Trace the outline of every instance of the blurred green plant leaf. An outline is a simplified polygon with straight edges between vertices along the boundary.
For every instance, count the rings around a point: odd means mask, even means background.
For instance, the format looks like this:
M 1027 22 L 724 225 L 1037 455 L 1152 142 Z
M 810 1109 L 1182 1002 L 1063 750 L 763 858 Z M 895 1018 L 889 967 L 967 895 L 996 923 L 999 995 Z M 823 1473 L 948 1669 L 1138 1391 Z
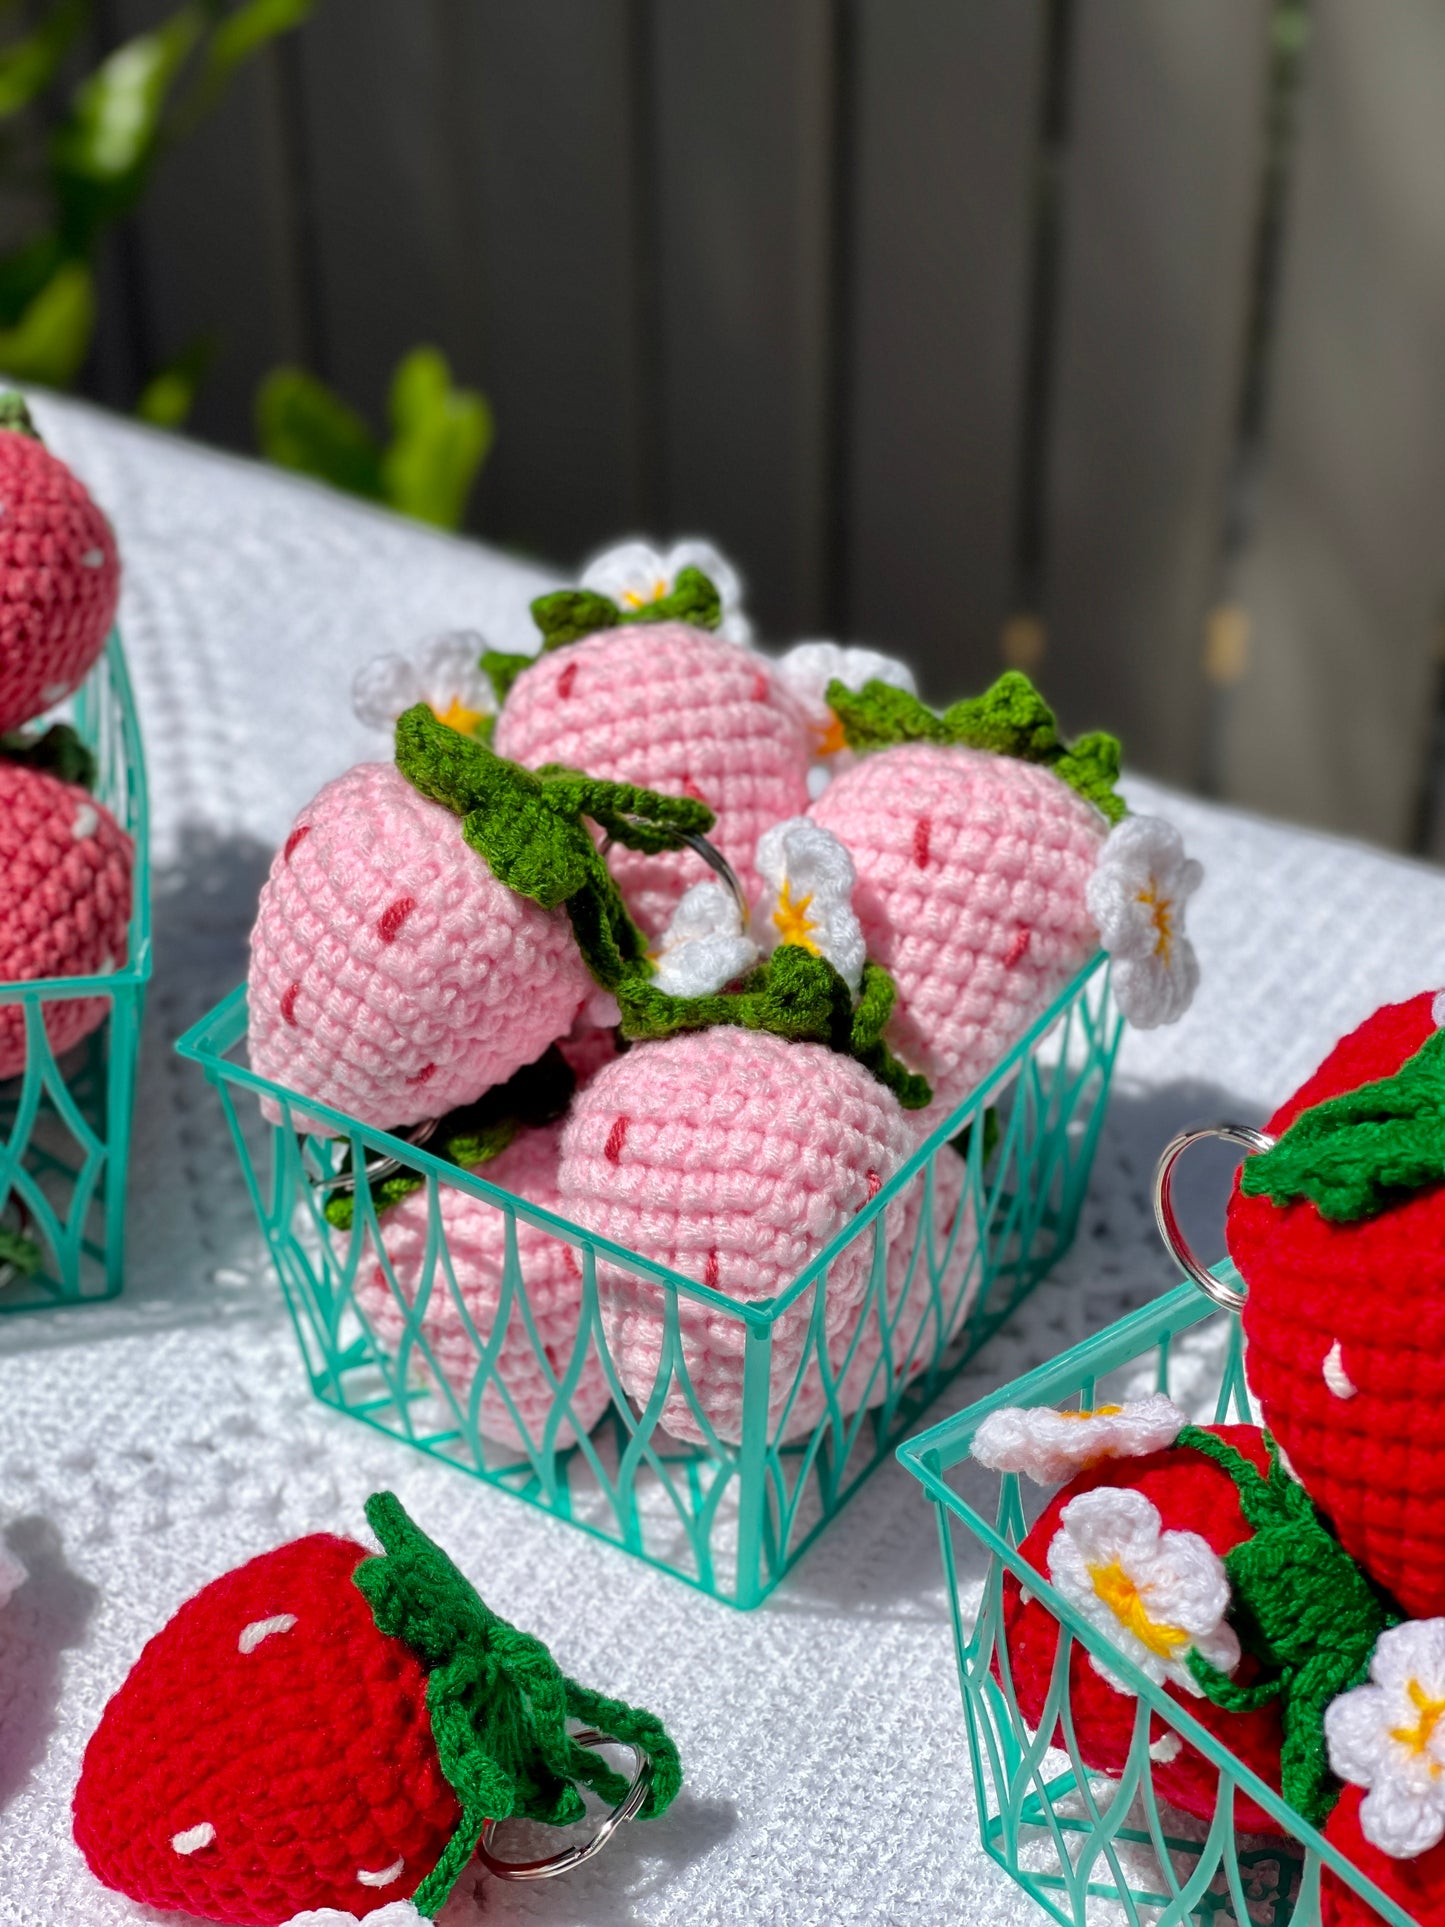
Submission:
M 0 50 L 0 118 L 10 117 L 34 100 L 52 82 L 65 55 L 89 13 L 88 0 L 64 0 L 29 33 Z
M 88 352 L 97 314 L 94 283 L 89 267 L 79 260 L 63 262 L 13 325 L 0 329 L 0 370 L 14 378 L 57 387 L 66 387 L 76 378 Z
M 381 453 L 374 435 L 362 417 L 315 376 L 295 367 L 280 367 L 265 376 L 257 395 L 256 418 L 261 453 L 276 464 L 323 479 L 338 488 L 375 500 L 384 500 Z
M 137 401 L 136 413 L 139 418 L 155 426 L 171 429 L 182 427 L 193 410 L 200 384 L 215 355 L 218 343 L 214 333 L 208 332 L 197 337 L 147 381 Z
M 217 99 L 238 68 L 257 54 L 268 42 L 304 24 L 314 10 L 316 0 L 246 0 L 216 23 L 207 45 L 197 89 L 197 109 L 205 112 Z
M 0 260 L 0 327 L 13 326 L 53 277 L 63 258 L 58 237 L 52 233 L 39 236 L 33 241 Z
M 494 439 L 494 421 L 489 402 L 480 392 L 454 386 L 450 366 L 440 350 L 422 345 L 406 355 L 394 373 L 390 398 L 393 439 L 382 460 L 381 477 L 386 499 L 402 512 L 438 526 L 454 529 L 461 525 L 469 496 Z

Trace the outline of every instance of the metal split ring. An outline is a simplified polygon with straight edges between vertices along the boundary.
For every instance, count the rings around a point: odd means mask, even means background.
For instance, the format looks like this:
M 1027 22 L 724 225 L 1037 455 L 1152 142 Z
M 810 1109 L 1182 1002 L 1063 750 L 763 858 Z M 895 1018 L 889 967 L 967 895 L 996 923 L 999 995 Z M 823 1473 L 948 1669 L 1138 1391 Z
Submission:
M 634 1741 L 620 1741 L 589 1727 L 571 1736 L 578 1745 L 588 1748 L 603 1744 L 626 1746 L 637 1762 L 634 1779 L 622 1802 L 607 1815 L 591 1838 L 578 1846 L 540 1861 L 516 1863 L 499 1860 L 489 1850 L 499 1822 L 489 1819 L 482 1832 L 476 1855 L 491 1874 L 504 1880 L 523 1881 L 541 1880 L 565 1873 L 593 1858 L 602 1850 L 619 1827 L 635 1818 L 646 1800 L 653 1776 L 653 1762 L 644 1749 Z
M 1167 1144 L 1157 1164 L 1153 1184 L 1154 1214 L 1158 1230 L 1169 1252 L 1191 1280 L 1215 1304 L 1234 1313 L 1243 1310 L 1247 1295 L 1222 1282 L 1200 1262 L 1184 1237 L 1173 1206 L 1172 1185 L 1174 1168 L 1183 1152 L 1199 1141 L 1215 1138 L 1243 1147 L 1248 1152 L 1264 1152 L 1273 1148 L 1277 1139 L 1255 1128 L 1231 1123 L 1219 1123 L 1181 1131 Z
M 745 930 L 751 915 L 751 909 L 739 879 L 723 853 L 701 833 L 682 830 L 674 830 L 679 840 L 693 850 L 724 883 L 737 903 Z M 601 852 L 604 856 L 613 845 L 613 839 L 607 835 L 601 845 Z
M 369 1182 L 374 1185 L 406 1167 L 401 1159 L 389 1154 L 368 1156 L 362 1168 Z M 312 1188 L 323 1194 L 342 1191 L 354 1191 L 358 1174 L 354 1169 L 335 1172 L 331 1176 L 311 1178 Z M 441 1120 L 430 1117 L 407 1129 L 394 1131 L 390 1135 L 400 1137 L 417 1149 L 424 1146 L 434 1134 Z M 308 1134 L 297 1133 L 303 1144 Z

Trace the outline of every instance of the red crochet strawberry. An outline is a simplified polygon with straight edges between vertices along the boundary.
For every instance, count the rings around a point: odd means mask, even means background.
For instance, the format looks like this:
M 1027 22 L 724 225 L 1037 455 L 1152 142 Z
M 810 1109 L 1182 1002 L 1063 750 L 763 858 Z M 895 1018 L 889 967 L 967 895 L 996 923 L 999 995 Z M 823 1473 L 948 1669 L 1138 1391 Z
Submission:
M 204 1588 L 147 1645 L 89 1742 L 73 1804 L 74 1837 L 98 1879 L 141 1903 L 254 1927 L 276 1927 L 304 1910 L 334 1908 L 359 1916 L 408 1895 L 422 1918 L 434 1917 L 467 1864 L 487 1820 L 518 1814 L 560 1826 L 582 1817 L 581 1783 L 616 1803 L 628 1783 L 566 1735 L 569 1717 L 642 1749 L 653 1762 L 644 1818 L 663 1811 L 681 1784 L 677 1753 L 658 1720 L 566 1680 L 542 1643 L 499 1619 L 389 1493 L 368 1500 L 367 1517 L 386 1551 L 378 1558 L 351 1540 L 315 1534 L 263 1555 Z
M 129 837 L 85 789 L 38 767 L 0 757 L 0 983 L 103 974 L 125 963 L 132 892 L 133 846 Z M 52 1050 L 59 1055 L 97 1027 L 107 1014 L 108 999 L 97 997 L 50 1001 L 44 1007 L 45 1030 Z M 19 1075 L 27 1061 L 24 1005 L 0 1002 L 0 1079 Z
M 1365 1838 L 1360 1825 L 1360 1808 L 1365 1795 L 1358 1786 L 1347 1786 L 1325 1828 L 1326 1838 L 1348 1856 L 1354 1865 L 1423 1927 L 1445 1927 L 1445 1841 L 1414 1858 L 1398 1858 L 1387 1855 Z M 1322 1927 L 1382 1927 L 1383 1916 L 1326 1865 L 1321 1869 L 1320 1906 Z
M 1435 1028 L 1429 993 L 1381 1009 L 1336 1047 L 1312 1077 L 1269 1121 L 1277 1149 L 1245 1159 L 1228 1215 L 1228 1248 L 1249 1290 L 1243 1317 L 1251 1378 L 1266 1424 L 1346 1548 L 1413 1618 L 1445 1613 L 1445 1334 L 1445 1037 Z
M 40 442 L 23 402 L 14 394 L 0 397 L 0 733 L 13 730 L 62 699 L 79 685 L 99 654 L 114 620 L 119 590 L 119 561 L 111 527 L 77 477 Z

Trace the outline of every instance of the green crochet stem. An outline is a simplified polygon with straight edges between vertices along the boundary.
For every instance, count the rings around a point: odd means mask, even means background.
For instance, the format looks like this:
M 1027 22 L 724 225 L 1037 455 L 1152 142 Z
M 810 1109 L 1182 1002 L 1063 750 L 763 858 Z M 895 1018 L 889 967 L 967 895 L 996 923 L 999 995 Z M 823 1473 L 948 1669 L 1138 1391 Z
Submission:
M 38 736 L 27 736 L 20 732 L 0 735 L 0 760 L 45 771 L 62 780 L 93 791 L 98 775 L 98 763 L 95 753 L 72 726 L 66 723 L 54 723 Z
M 404 1641 L 428 1672 L 427 1709 L 441 1767 L 462 1809 L 462 1818 L 439 1862 L 411 1896 L 418 1913 L 434 1919 L 471 1858 L 487 1821 L 523 1817 L 558 1827 L 584 1818 L 583 1786 L 615 1806 L 626 1797 L 630 1782 L 567 1734 L 567 1719 L 591 1725 L 620 1743 L 639 1746 L 653 1762 L 650 1786 L 639 1817 L 652 1818 L 664 1811 L 680 1789 L 682 1773 L 676 1748 L 656 1716 L 595 1693 L 562 1675 L 545 1644 L 494 1614 L 442 1550 L 416 1526 L 394 1495 L 380 1491 L 366 1502 L 366 1517 L 385 1551 L 360 1563 L 353 1574 L 380 1631 Z
M 523 654 L 506 653 L 488 649 L 480 656 L 479 665 L 490 681 L 498 704 L 505 703 L 513 682 L 521 672 L 532 664 L 537 658 Z
M 21 433 L 32 439 L 42 441 L 24 398 L 16 391 L 0 391 L 0 429 Z
M 684 847 L 689 836 L 711 829 L 714 816 L 703 803 L 549 767 L 532 773 L 498 756 L 488 746 L 442 725 L 424 703 L 405 711 L 396 724 L 396 763 L 416 790 L 462 817 L 462 835 L 501 883 L 547 908 L 566 905 L 582 956 L 597 983 L 614 992 L 626 977 L 648 973 L 645 941 L 631 918 L 584 819 L 589 818 L 616 842 L 650 853 Z
M 982 696 L 957 702 L 939 715 L 912 694 L 876 680 L 855 692 L 838 680 L 831 681 L 825 694 L 851 748 L 867 752 L 907 742 L 922 741 L 983 749 L 1046 767 L 1098 808 L 1112 825 L 1128 814 L 1126 804 L 1115 791 L 1120 772 L 1120 747 L 1116 738 L 1101 732 L 1085 735 L 1066 745 L 1058 732 L 1054 715 L 1025 674 L 1008 670 Z
M 896 994 L 892 978 L 879 965 L 866 964 L 856 1009 L 848 985 L 830 962 L 800 946 L 783 944 L 743 979 L 738 990 L 694 997 L 669 995 L 644 980 L 628 979 L 617 990 L 623 1036 L 631 1040 L 655 1039 L 726 1024 L 777 1035 L 793 1041 L 819 1043 L 855 1058 L 908 1109 L 923 1109 L 932 1099 L 927 1080 L 906 1070 L 887 1048 L 883 1035 Z
M 575 1087 L 575 1074 L 555 1044 L 535 1062 L 522 1068 L 503 1084 L 490 1088 L 476 1103 L 456 1109 L 443 1118 L 425 1148 L 434 1155 L 463 1169 L 472 1169 L 499 1156 L 522 1130 L 551 1123 L 564 1116 Z M 378 1216 L 424 1186 L 427 1179 L 418 1171 L 406 1167 L 370 1187 L 373 1204 Z M 340 1230 L 350 1230 L 356 1218 L 355 1192 L 341 1189 L 330 1194 L 323 1211 L 328 1223 Z M 351 1170 L 349 1150 L 341 1170 Z
M 613 627 L 675 620 L 712 631 L 721 621 L 721 598 L 710 578 L 694 566 L 680 570 L 669 595 L 631 610 L 624 609 L 610 598 L 586 589 L 561 590 L 535 599 L 530 608 L 542 638 L 541 649 L 546 652 Z
M 24 1278 L 34 1277 L 41 1267 L 43 1254 L 37 1241 L 0 1224 L 0 1267 L 8 1267 Z
M 1299 1114 L 1271 1150 L 1248 1156 L 1241 1169 L 1240 1188 L 1248 1196 L 1266 1196 L 1279 1206 L 1307 1197 L 1328 1221 L 1349 1223 L 1373 1216 L 1416 1191 L 1445 1179 L 1445 1031 L 1437 1030 L 1396 1073 L 1315 1105 Z
M 1263 1676 L 1253 1685 L 1239 1686 L 1194 1651 L 1187 1658 L 1190 1671 L 1207 1698 L 1227 1710 L 1248 1711 L 1278 1698 L 1282 1724 L 1281 1789 L 1285 1797 L 1311 1824 L 1323 1825 L 1340 1792 L 1329 1768 L 1323 1719 L 1330 1701 L 1365 1680 L 1378 1636 L 1401 1617 L 1329 1531 L 1303 1486 L 1286 1474 L 1274 1441 L 1269 1439 L 1270 1472 L 1267 1479 L 1238 1449 L 1201 1427 L 1185 1426 L 1176 1444 L 1202 1452 L 1230 1476 L 1253 1534 L 1223 1557 L 1232 1592 L 1231 1618 L 1243 1646 L 1260 1664 Z

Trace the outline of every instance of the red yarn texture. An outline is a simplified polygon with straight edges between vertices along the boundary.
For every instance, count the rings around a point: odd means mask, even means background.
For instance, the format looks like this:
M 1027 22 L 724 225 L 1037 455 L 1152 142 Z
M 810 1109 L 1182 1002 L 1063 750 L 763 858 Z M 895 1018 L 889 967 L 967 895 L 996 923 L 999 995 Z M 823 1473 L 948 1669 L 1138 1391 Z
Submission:
M 132 891 L 133 846 L 129 837 L 87 792 L 45 772 L 0 760 L 0 983 L 96 974 L 125 964 Z M 109 999 L 101 997 L 49 1002 L 44 1009 L 45 1028 L 52 1050 L 60 1054 L 97 1027 L 107 1014 Z M 26 1058 L 24 1009 L 20 1003 L 0 1003 L 0 1079 L 20 1074 Z
M 204 1588 L 148 1643 L 88 1744 L 73 1805 L 75 1839 L 99 1880 L 140 1903 L 250 1927 L 275 1927 L 305 1909 L 336 1908 L 359 1916 L 411 1894 L 434 1866 L 461 1817 L 458 1804 L 440 1769 L 426 1710 L 426 1674 L 406 1644 L 379 1632 L 351 1575 L 366 1553 L 362 1545 L 317 1534 L 265 1554 Z M 258 1622 L 293 1614 L 296 1622 L 254 1639 Z M 385 1885 L 367 1883 L 358 1874 L 383 1872 L 403 1864 Z M 204 1845 L 185 1839 L 206 1825 L 215 1833 Z
M 0 732 L 16 729 L 78 687 L 100 652 L 115 615 L 119 589 L 119 560 L 110 526 L 77 477 L 38 441 L 17 431 L 0 431 Z
M 1228 1211 L 1228 1249 L 1249 1288 L 1244 1322 L 1250 1379 L 1267 1425 L 1347 1549 L 1413 1618 L 1445 1613 L 1445 1222 L 1445 1183 L 1418 1192 L 1372 1219 L 1331 1225 L 1307 1199 L 1279 1208 L 1266 1198 L 1244 1198 L 1237 1185 Z M 1267 1129 L 1278 1135 L 1304 1108 L 1395 1071 L 1433 1034 L 1430 993 L 1377 1012 L 1335 1048 L 1318 1070 L 1272 1118 Z
M 1056 1496 L 1021 1544 L 1021 1555 L 1047 1577 L 1049 1546 L 1059 1528 L 1062 1510 L 1075 1496 L 1102 1486 L 1143 1492 L 1159 1512 L 1164 1528 L 1197 1532 L 1221 1555 L 1250 1535 L 1233 1482 L 1216 1463 L 1189 1449 L 1173 1448 L 1135 1460 L 1106 1462 L 1076 1476 Z M 1089 1652 L 1076 1641 L 1070 1657 L 1069 1699 L 1080 1756 L 1090 1769 L 1114 1775 L 1122 1774 L 1132 1740 L 1137 1701 L 1108 1683 L 1093 1666 Z M 1018 1580 L 1009 1572 L 1004 1579 L 1004 1628 L 1014 1688 L 1024 1719 L 1036 1730 L 1047 1697 L 1057 1650 L 1059 1623 L 1037 1598 L 1024 1603 Z M 1279 1786 L 1282 1732 L 1276 1705 L 1245 1713 L 1226 1711 L 1169 1683 L 1163 1689 L 1273 1787 Z M 1215 1812 L 1218 1770 L 1187 1742 L 1173 1761 L 1150 1763 L 1155 1795 L 1183 1811 L 1208 1821 Z M 1269 1471 L 1263 1435 L 1255 1426 L 1230 1425 L 1205 1428 L 1232 1444 L 1263 1472 Z M 1278 1823 L 1242 1793 L 1235 1794 L 1235 1824 L 1242 1831 L 1281 1834 Z M 1175 1730 L 1154 1714 L 1150 1723 L 1150 1744 Z M 1236 1677 L 1247 1682 L 1250 1663 L 1246 1658 Z M 1051 1743 L 1064 1745 L 1061 1725 Z
M 1359 1811 L 1365 1792 L 1357 1786 L 1346 1786 L 1325 1828 L 1326 1838 L 1340 1849 L 1368 1877 L 1424 1927 L 1445 1927 L 1445 1842 L 1412 1859 L 1393 1859 L 1367 1841 L 1360 1830 Z M 1320 1899 L 1322 1927 L 1380 1927 L 1382 1916 L 1326 1866 L 1321 1869 Z

